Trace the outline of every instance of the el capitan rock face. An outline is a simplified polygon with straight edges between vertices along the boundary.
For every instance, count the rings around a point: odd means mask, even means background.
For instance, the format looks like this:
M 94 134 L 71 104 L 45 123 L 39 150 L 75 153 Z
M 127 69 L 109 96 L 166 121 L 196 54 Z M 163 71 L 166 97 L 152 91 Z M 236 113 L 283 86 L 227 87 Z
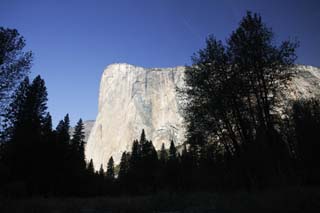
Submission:
M 156 149 L 160 149 L 162 142 L 168 148 L 171 139 L 178 145 L 184 141 L 184 130 L 182 114 L 176 90 L 176 87 L 182 87 L 185 67 L 165 68 L 153 68 L 149 69 L 126 64 L 112 64 L 107 67 L 103 73 L 100 85 L 99 100 L 99 111 L 95 122 L 87 142 L 86 151 L 86 156 L 87 160 L 92 158 L 96 168 L 99 168 L 102 163 L 105 167 L 108 160 L 112 155 L 117 165 L 120 160 L 123 151 L 130 151 L 132 143 L 134 139 L 139 139 L 142 129 L 145 129 L 147 138 L 153 141 Z M 287 91 L 282 91 L 284 99 L 288 99 L 307 98 L 320 95 L 320 69 L 312 66 L 297 66 L 297 76 L 294 77 Z
M 184 137 L 184 131 L 182 114 L 179 108 L 179 101 L 177 97 L 176 88 L 183 85 L 184 67 L 166 68 L 153 68 L 149 69 L 126 64 L 112 64 L 105 69 L 101 79 L 99 97 L 99 108 L 97 117 L 87 142 L 86 151 L 86 160 L 92 159 L 96 168 L 99 168 L 102 163 L 105 167 L 108 160 L 112 155 L 116 163 L 119 163 L 123 151 L 130 151 L 133 139 L 139 139 L 142 129 L 145 130 L 147 138 L 152 141 L 156 149 L 160 149 L 163 142 L 168 149 L 171 139 L 177 144 L 183 143 Z

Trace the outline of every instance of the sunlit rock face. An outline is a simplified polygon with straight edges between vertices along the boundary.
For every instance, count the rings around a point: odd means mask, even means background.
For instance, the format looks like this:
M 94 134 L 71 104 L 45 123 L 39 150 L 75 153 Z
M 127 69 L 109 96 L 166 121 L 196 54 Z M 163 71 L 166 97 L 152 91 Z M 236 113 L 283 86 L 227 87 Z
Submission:
M 95 122 L 87 142 L 86 151 L 86 156 L 87 160 L 92 159 L 97 170 L 101 164 L 106 165 L 108 160 L 112 155 L 116 163 L 119 163 L 123 151 L 128 151 L 131 149 L 132 141 L 139 138 L 142 129 L 145 129 L 147 138 L 152 140 L 157 150 L 160 149 L 162 142 L 168 147 L 171 139 L 178 145 L 184 141 L 184 130 L 182 114 L 180 107 L 181 103 L 177 97 L 176 87 L 183 87 L 184 67 L 166 68 L 156 68 L 148 69 L 127 64 L 112 64 L 106 68 L 102 76 L 100 87 L 99 100 L 99 111 Z M 289 100 L 301 98 L 308 98 L 320 95 L 320 69 L 315 67 L 298 65 L 295 69 L 297 70 L 297 76 L 292 79 L 286 91 L 280 91 L 284 100 Z M 284 101 L 284 105 L 287 105 L 288 101 Z
M 86 160 L 92 159 L 96 168 L 99 168 L 102 163 L 105 167 L 108 160 L 112 155 L 116 163 L 119 163 L 123 151 L 130 151 L 133 140 L 139 138 L 143 128 L 149 140 L 152 140 L 156 149 L 160 149 L 163 142 L 168 148 L 171 139 L 178 145 L 182 143 L 184 139 L 184 135 L 183 120 L 180 107 L 180 102 L 177 96 L 176 87 L 181 87 L 183 84 L 184 67 L 166 68 L 155 68 L 149 69 L 126 64 L 112 64 L 105 69 L 101 79 L 99 97 L 99 108 L 97 118 L 89 136 L 86 148 Z
M 319 97 L 320 93 L 320 69 L 316 67 L 310 66 L 300 65 L 296 67 L 297 71 L 297 75 L 293 78 L 291 84 L 290 82 L 288 90 L 287 92 L 286 90 L 284 95 L 291 99 L 308 98 L 315 97 Z

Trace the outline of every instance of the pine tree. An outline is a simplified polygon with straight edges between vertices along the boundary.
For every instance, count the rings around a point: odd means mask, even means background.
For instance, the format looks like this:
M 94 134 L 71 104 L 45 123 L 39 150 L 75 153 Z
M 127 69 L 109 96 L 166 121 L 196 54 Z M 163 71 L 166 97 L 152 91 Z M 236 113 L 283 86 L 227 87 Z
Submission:
M 139 143 L 140 147 L 140 153 L 141 161 L 145 161 L 148 157 L 148 155 L 149 155 L 151 151 L 151 147 L 150 142 L 146 139 L 146 135 L 145 134 L 144 129 L 143 129 L 141 134 Z
M 85 143 L 84 138 L 85 138 L 83 122 L 82 123 L 82 119 L 79 119 L 79 120 L 76 125 L 74 131 L 73 136 L 71 142 L 72 147 L 74 148 L 77 153 L 77 154 L 79 157 L 79 161 L 84 163 L 85 159 L 84 149 Z
M 161 164 L 164 165 L 165 165 L 168 159 L 168 154 L 165 148 L 165 144 L 163 142 L 161 148 L 160 153 L 160 155 L 159 159 Z
M 105 174 L 102 163 L 99 170 L 99 175 L 100 177 L 104 177 Z
M 114 180 L 115 176 L 114 165 L 114 161 L 112 157 L 111 156 L 108 162 L 107 167 L 106 177 L 110 180 Z
M 141 160 L 141 146 L 137 140 L 134 140 L 132 147 L 131 155 L 130 160 L 130 166 L 132 169 L 133 170 L 137 169 L 139 166 L 139 164 Z
M 123 152 L 120 163 L 120 167 L 119 171 L 118 178 L 121 182 L 125 182 L 127 180 L 129 169 L 129 154 L 128 154 L 125 152 Z
M 12 101 L 9 106 L 6 110 L 4 122 L 5 124 L 5 132 L 6 134 L 4 139 L 7 141 L 13 138 L 14 135 L 17 135 L 16 131 L 18 131 L 19 125 L 20 127 L 22 122 L 23 124 L 23 119 L 27 96 L 30 86 L 29 78 L 25 78 L 21 83 L 12 97 Z
M 93 161 L 94 160 L 90 159 L 89 164 L 87 166 L 87 170 L 89 174 L 90 175 L 94 175 L 95 171 L 94 173 L 94 166 Z
M 69 116 L 67 113 L 63 120 L 61 120 L 58 124 L 56 128 L 56 132 L 59 143 L 68 144 L 70 143 L 70 133 L 69 135 L 70 123 Z
M 58 171 L 57 168 L 60 165 L 57 165 L 59 161 L 57 161 L 58 156 L 59 154 L 57 151 L 55 141 L 55 136 L 52 127 L 52 119 L 50 113 L 48 112 L 44 118 L 43 122 L 41 136 L 42 134 L 42 152 L 41 150 L 42 171 L 43 175 L 42 180 L 44 186 L 43 187 L 47 194 L 48 192 L 52 193 L 56 189 L 55 184 Z
M 3 155 L 2 157 L 4 161 L 13 174 L 13 178 L 17 178 L 19 174 L 20 170 L 19 165 L 21 165 L 20 160 L 24 158 L 26 153 L 24 151 L 28 143 L 23 143 L 22 137 L 25 137 L 24 132 L 25 132 L 23 127 L 24 123 L 26 101 L 28 92 L 30 87 L 30 83 L 28 78 L 25 78 L 23 82 L 19 86 L 13 96 L 12 101 L 6 111 L 5 118 L 5 123 L 6 123 L 4 135 L 4 141 L 6 141 L 2 147 Z M 23 167 L 22 172 L 28 173 Z M 23 158 L 18 158 L 21 156 Z
M 120 189 L 125 192 L 128 191 L 130 186 L 129 187 L 130 178 L 129 180 L 130 164 L 130 154 L 125 152 L 123 152 L 120 163 L 120 167 L 119 171 L 118 178 L 120 185 Z
M 146 137 L 144 129 L 142 129 L 142 132 L 140 138 L 140 144 L 144 144 L 147 140 L 146 141 Z
M 44 118 L 43 121 L 42 129 L 42 133 L 44 138 L 48 138 L 45 140 L 49 141 L 52 141 L 52 131 L 53 133 L 52 124 L 52 118 L 49 112 L 48 112 Z
M 171 140 L 169 151 L 169 160 L 172 161 L 176 161 L 177 159 L 177 151 L 173 141 Z
M 169 150 L 169 154 L 166 171 L 166 185 L 175 190 L 179 187 L 179 172 L 180 174 L 179 167 L 179 161 L 177 151 L 173 141 L 171 141 Z
M 13 175 L 13 178 L 17 178 L 26 181 L 32 191 L 39 191 L 42 184 L 37 184 L 37 182 L 43 181 L 43 174 L 37 169 L 47 166 L 43 156 L 47 154 L 43 142 L 44 138 L 42 132 L 46 113 L 47 94 L 45 84 L 41 77 L 37 76 L 30 85 L 28 79 L 24 80 L 19 87 L 12 103 L 8 109 L 6 117 L 8 125 L 7 132 L 8 130 L 8 158 L 6 158 Z M 44 159 L 41 161 L 38 159 Z

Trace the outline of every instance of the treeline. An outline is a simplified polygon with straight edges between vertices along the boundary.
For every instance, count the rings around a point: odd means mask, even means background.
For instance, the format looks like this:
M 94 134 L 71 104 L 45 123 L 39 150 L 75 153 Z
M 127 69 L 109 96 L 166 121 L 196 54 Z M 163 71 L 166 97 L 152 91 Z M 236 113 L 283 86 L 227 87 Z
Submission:
M 282 122 L 282 127 L 276 132 L 274 136 L 279 144 L 269 144 L 268 138 L 259 138 L 252 144 L 238 155 L 230 153 L 222 142 L 205 143 L 201 145 L 185 144 L 176 147 L 172 140 L 167 150 L 163 143 L 160 151 L 156 151 L 151 141 L 147 140 L 143 129 L 140 139 L 134 141 L 130 152 L 123 152 L 117 173 L 112 156 L 108 162 L 106 173 L 102 164 L 96 175 L 96 185 L 98 195 L 115 195 L 124 194 L 139 195 L 167 191 L 181 192 L 204 191 L 212 191 L 217 192 L 239 190 L 260 190 L 281 187 L 320 185 L 320 168 L 318 164 L 320 158 L 318 152 L 320 145 L 317 141 L 320 136 L 320 101 L 316 99 L 294 101 L 290 112 Z M 90 163 L 93 172 L 93 165 L 91 160 Z
M 120 163 L 118 173 L 116 176 L 115 173 L 114 162 L 112 156 L 108 162 L 107 171 L 104 172 L 102 164 L 99 171 L 101 188 L 106 189 L 101 193 L 112 194 L 138 194 L 154 193 L 158 191 L 172 190 L 172 191 L 192 188 L 189 182 L 184 182 L 191 177 L 190 169 L 192 169 L 191 160 L 190 156 L 189 156 L 185 145 L 181 155 L 177 150 L 172 140 L 168 151 L 162 143 L 162 148 L 157 152 L 152 142 L 146 139 L 144 130 L 142 130 L 140 140 L 135 140 L 133 143 L 131 152 L 123 152 Z
M 4 116 L 4 129 L 2 133 L 0 173 L 1 171 L 0 179 L 1 193 L 11 195 L 84 195 L 92 187 L 87 184 L 90 179 L 91 172 L 86 168 L 84 152 L 85 144 L 84 139 L 83 124 L 81 118 L 77 124 L 71 138 L 69 134 L 70 124 L 68 114 L 53 130 L 51 117 L 47 110 L 46 104 L 47 100 L 47 94 L 44 81 L 39 75 L 30 83 L 28 77 L 21 83 L 12 99 L 12 103 L 8 107 Z

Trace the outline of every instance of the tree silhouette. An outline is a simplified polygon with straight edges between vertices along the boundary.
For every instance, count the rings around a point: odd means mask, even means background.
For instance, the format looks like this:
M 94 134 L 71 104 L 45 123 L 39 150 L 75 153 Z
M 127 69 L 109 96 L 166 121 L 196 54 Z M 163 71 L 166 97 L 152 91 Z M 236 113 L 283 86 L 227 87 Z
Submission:
M 165 150 L 165 145 L 166 144 L 162 143 L 161 150 L 160 149 L 160 154 L 159 158 L 161 165 L 165 165 L 168 159 L 168 154 L 166 148 Z
M 72 138 L 71 143 L 72 149 L 73 149 L 75 153 L 79 163 L 81 163 L 81 168 L 84 168 L 85 166 L 85 156 L 84 152 L 85 146 L 85 140 L 84 142 L 85 137 L 84 128 L 83 124 L 82 119 L 79 119 L 74 129 L 73 137 Z
M 130 160 L 130 154 L 125 152 L 123 152 L 120 163 L 120 167 L 118 176 L 118 180 L 120 183 L 120 188 L 122 192 L 127 191 L 129 187 L 128 185 L 129 183 L 129 178 Z
M 70 136 L 69 132 L 70 128 L 70 123 L 69 116 L 67 113 L 63 120 L 61 120 L 58 124 L 56 128 L 56 134 L 59 142 L 65 144 L 69 144 L 70 142 Z
M 171 189 L 175 190 L 178 188 L 179 180 L 179 161 L 176 148 L 173 141 L 171 141 L 169 151 L 169 155 L 167 165 L 167 176 L 166 181 L 167 179 L 167 184 Z
M 107 165 L 107 169 L 106 176 L 109 180 L 113 181 L 115 177 L 114 165 L 114 161 L 112 157 L 110 157 L 110 158 Z
M 124 181 L 125 182 L 127 178 L 129 170 L 129 159 L 130 157 L 128 153 L 124 152 L 123 152 L 120 163 L 120 167 L 118 177 L 120 181 Z
M 294 68 L 294 62 L 296 58 L 295 50 L 299 44 L 285 40 L 280 46 L 275 45 L 273 32 L 263 22 L 259 15 L 248 12 L 240 22 L 239 27 L 233 32 L 225 44 L 211 36 L 206 41 L 206 47 L 198 51 L 192 58 L 193 65 L 187 68 L 185 75 L 186 87 L 178 91 L 185 99 L 184 114 L 187 125 L 187 139 L 191 149 L 201 151 L 206 144 L 216 143 L 223 144 L 225 154 L 234 158 L 240 158 L 242 162 L 243 171 L 239 171 L 237 175 L 245 175 L 251 180 L 267 175 L 264 179 L 271 179 L 267 176 L 280 175 L 285 166 L 283 153 L 289 153 L 276 126 L 278 122 L 278 110 L 281 103 L 279 98 L 281 90 L 285 88 L 295 73 Z M 252 161 L 250 156 L 257 154 L 266 157 L 258 161 Z M 194 152 L 195 157 L 200 155 Z
M 20 35 L 16 29 L 12 29 L 0 27 L 0 120 L 8 103 L 10 103 L 10 97 L 12 93 L 16 87 L 27 75 L 31 66 L 32 58 L 32 52 L 24 52 L 23 49 L 25 46 L 25 39 Z
M 6 158 L 13 175 L 13 179 L 21 180 L 25 180 L 28 187 L 32 190 L 37 191 L 41 190 L 37 181 L 41 182 L 44 174 L 39 172 L 38 168 L 46 166 L 43 161 L 38 160 L 43 158 L 43 150 L 44 146 L 43 142 L 44 138 L 43 131 L 43 122 L 45 121 L 47 96 L 46 88 L 44 82 L 39 75 L 29 84 L 29 79 L 26 79 L 22 82 L 17 91 L 12 103 L 7 111 L 6 118 L 9 125 L 7 130 L 8 134 L 8 155 Z
M 90 174 L 94 174 L 94 168 L 93 161 L 94 160 L 90 159 L 89 164 L 87 166 L 87 170 Z

